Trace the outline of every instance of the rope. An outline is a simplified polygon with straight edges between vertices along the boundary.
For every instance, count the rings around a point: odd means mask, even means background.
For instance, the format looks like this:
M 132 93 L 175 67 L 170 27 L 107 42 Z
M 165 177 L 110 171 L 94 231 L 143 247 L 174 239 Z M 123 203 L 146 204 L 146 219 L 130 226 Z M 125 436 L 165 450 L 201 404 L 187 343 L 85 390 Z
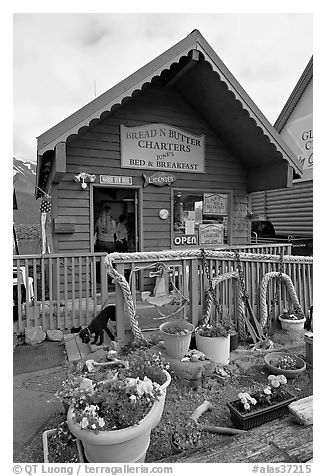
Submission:
M 266 326 L 268 319 L 267 302 L 266 300 L 268 283 L 271 279 L 275 278 L 282 279 L 285 283 L 290 296 L 292 302 L 295 307 L 302 311 L 302 309 L 297 296 L 293 283 L 291 279 L 287 274 L 276 272 L 270 272 L 265 274 L 261 282 L 260 287 L 260 320 L 262 327 Z
M 114 253 L 108 254 L 105 258 L 105 264 L 107 269 L 107 273 L 117 282 L 121 289 L 124 297 L 125 305 L 125 310 L 128 315 L 136 343 L 147 342 L 143 335 L 138 323 L 136 315 L 130 287 L 124 276 L 120 275 L 114 268 L 112 263 L 115 261 L 133 261 L 131 262 L 144 261 L 177 260 L 189 258 L 202 258 L 202 249 L 192 249 L 190 250 L 172 250 L 144 252 L 124 253 Z M 234 262 L 234 251 L 224 251 L 207 249 L 205 252 L 207 258 L 218 259 L 229 259 Z M 273 261 L 277 260 L 275 255 L 247 253 L 239 253 L 239 258 L 248 259 L 255 261 Z M 313 263 L 313 257 L 297 256 L 289 256 L 283 256 L 283 263 L 292 262 L 296 262 Z M 242 299 L 239 299 L 239 318 L 240 327 L 239 331 L 241 338 L 244 334 L 243 328 L 245 319 L 241 318 L 244 314 Z M 267 317 L 263 314 L 261 319 L 266 321 Z M 261 307 L 264 314 L 264 303 Z M 282 278 L 287 275 L 282 274 Z M 275 275 L 280 274 L 276 272 Z
M 112 263 L 114 259 L 112 254 L 108 254 L 105 258 L 105 263 L 109 276 L 115 280 L 121 288 L 124 298 L 124 304 L 125 310 L 129 318 L 133 335 L 134 335 L 134 340 L 136 344 L 147 343 L 146 339 L 145 339 L 139 326 L 138 321 L 136 317 L 134 305 L 131 292 L 130 287 L 124 276 L 117 272 L 114 268 Z
M 240 285 L 237 288 L 237 300 L 239 313 L 238 320 L 238 329 L 240 338 L 244 340 L 246 338 L 245 319 L 245 304 L 242 298 L 242 291 Z M 214 300 L 212 293 L 208 290 L 205 297 L 205 306 L 202 323 L 204 325 L 208 324 L 211 312 L 212 312 L 212 305 Z M 240 280 L 238 272 L 227 272 L 217 277 L 212 279 L 212 285 L 214 288 L 220 283 L 227 280 L 232 279 Z
M 193 249 L 189 250 L 169 250 L 145 252 L 123 253 L 111 253 L 109 258 L 115 261 L 130 261 L 134 262 L 141 261 L 149 261 L 170 260 L 188 258 L 202 258 L 202 253 L 201 249 Z M 255 261 L 268 261 L 279 262 L 278 255 L 248 253 L 239 253 L 240 259 L 249 259 Z M 205 253 L 207 258 L 221 259 L 225 258 L 226 259 L 234 260 L 234 251 L 223 251 L 219 250 L 205 249 Z M 302 256 L 284 255 L 283 258 L 283 263 L 300 262 L 309 264 L 313 262 L 313 257 Z

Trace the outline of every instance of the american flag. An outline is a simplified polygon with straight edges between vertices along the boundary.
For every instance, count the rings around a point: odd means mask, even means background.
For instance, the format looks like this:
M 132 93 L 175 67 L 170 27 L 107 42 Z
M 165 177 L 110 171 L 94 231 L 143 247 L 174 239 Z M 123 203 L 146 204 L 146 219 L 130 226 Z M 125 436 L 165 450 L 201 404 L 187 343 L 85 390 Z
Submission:
M 51 210 L 51 201 L 48 199 L 43 199 L 41 202 L 40 209 L 40 213 L 49 213 Z
M 41 202 L 40 208 L 41 220 L 41 236 L 42 254 L 45 254 L 47 251 L 50 252 L 49 242 L 49 238 L 47 235 L 46 223 L 47 221 L 47 214 L 51 212 L 51 199 L 49 198 L 43 198 Z

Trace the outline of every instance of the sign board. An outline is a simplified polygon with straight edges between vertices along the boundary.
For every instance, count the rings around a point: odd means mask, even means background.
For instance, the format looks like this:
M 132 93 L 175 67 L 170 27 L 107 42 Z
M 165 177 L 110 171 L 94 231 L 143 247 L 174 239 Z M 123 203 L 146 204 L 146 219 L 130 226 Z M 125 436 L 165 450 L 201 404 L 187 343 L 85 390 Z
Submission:
M 312 128 L 313 121 L 312 114 L 308 114 L 303 117 L 288 122 L 285 127 L 285 131 L 292 140 L 291 146 L 293 151 L 297 153 L 297 156 L 303 167 L 303 175 L 300 180 L 308 180 L 312 179 L 313 159 L 313 126 Z M 295 146 L 293 148 L 293 142 Z
M 125 185 L 132 185 L 133 181 L 132 182 L 132 177 L 126 176 L 116 176 L 104 175 L 100 175 L 100 183 L 103 184 Z
M 204 193 L 203 212 L 204 215 L 226 215 L 227 213 L 227 200 L 228 196 L 225 194 L 208 193 Z
M 147 169 L 180 172 L 200 173 L 204 173 L 204 165 L 205 135 L 198 136 L 169 125 L 163 124 L 146 124 L 141 126 L 133 127 L 120 126 L 121 158 L 121 167 L 136 169 Z
M 155 172 L 157 173 L 151 175 L 143 174 L 144 182 L 144 189 L 147 185 L 151 185 L 162 186 L 166 185 L 170 186 L 173 182 L 175 182 L 176 178 L 173 174 L 164 172 Z
M 197 236 L 195 235 L 178 235 L 176 236 L 175 236 L 173 241 L 174 245 L 178 246 L 182 246 L 189 245 L 193 246 L 198 244 Z
M 220 245 L 224 243 L 224 228 L 223 224 L 202 224 L 200 225 L 199 226 L 199 243 L 200 245 L 209 244 Z

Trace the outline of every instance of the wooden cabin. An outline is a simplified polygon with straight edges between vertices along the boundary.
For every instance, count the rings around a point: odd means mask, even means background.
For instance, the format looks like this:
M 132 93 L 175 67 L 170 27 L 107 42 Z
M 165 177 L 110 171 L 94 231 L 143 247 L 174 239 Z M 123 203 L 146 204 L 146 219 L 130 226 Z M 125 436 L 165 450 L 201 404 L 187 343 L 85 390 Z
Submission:
M 293 187 L 252 193 L 250 197 L 252 205 L 252 212 L 260 219 L 272 222 L 277 235 L 291 235 L 297 238 L 307 237 L 312 239 L 313 235 L 313 58 L 311 58 L 294 88 L 275 123 L 275 128 L 297 157 L 303 167 L 303 173 L 300 179 L 294 180 Z
M 127 215 L 128 251 L 138 251 L 198 248 L 224 248 L 250 243 L 250 236 L 252 211 L 248 203 L 249 193 L 291 187 L 294 179 L 299 178 L 303 170 L 302 165 L 286 142 L 264 116 L 197 29 L 178 43 L 124 80 L 37 138 L 37 199 L 45 192 L 51 196 L 52 206 L 53 253 L 94 252 L 94 227 L 102 206 L 108 204 L 117 223 L 121 214 Z

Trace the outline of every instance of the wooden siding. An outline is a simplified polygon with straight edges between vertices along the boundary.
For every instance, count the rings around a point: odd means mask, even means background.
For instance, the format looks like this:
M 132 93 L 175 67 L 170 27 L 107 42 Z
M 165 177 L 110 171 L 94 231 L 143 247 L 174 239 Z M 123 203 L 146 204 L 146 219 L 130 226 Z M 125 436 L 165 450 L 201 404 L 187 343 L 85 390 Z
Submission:
M 90 187 L 81 191 L 80 184 L 73 182 L 73 175 L 83 171 L 97 175 L 96 184 L 99 179 L 98 174 L 133 176 L 134 186 L 143 187 L 143 170 L 125 169 L 120 168 L 120 125 L 133 126 L 149 123 L 166 123 L 198 135 L 205 133 L 205 174 L 197 174 L 175 172 L 177 179 L 172 187 L 196 189 L 201 191 L 212 190 L 230 190 L 234 193 L 232 215 L 234 223 L 233 235 L 233 244 L 244 244 L 250 242 L 249 222 L 247 216 L 246 171 L 204 120 L 174 89 L 162 89 L 151 87 L 108 117 L 99 122 L 79 137 L 75 136 L 67 142 L 67 172 L 57 187 L 57 205 L 56 212 L 58 217 L 73 216 L 76 220 L 76 233 L 56 236 L 57 251 L 61 252 L 73 250 L 90 251 L 89 215 L 90 207 Z M 160 188 L 150 185 L 143 189 L 142 225 L 143 226 L 143 250 L 158 250 L 171 247 L 171 216 L 163 223 L 157 214 L 160 207 L 170 210 L 171 198 L 171 187 Z
M 252 211 L 254 214 L 263 215 L 273 223 L 277 235 L 290 234 L 296 237 L 303 236 L 313 236 L 313 181 L 307 181 L 305 182 L 297 182 L 291 188 L 262 192 L 253 193 L 249 196 L 252 203 Z

